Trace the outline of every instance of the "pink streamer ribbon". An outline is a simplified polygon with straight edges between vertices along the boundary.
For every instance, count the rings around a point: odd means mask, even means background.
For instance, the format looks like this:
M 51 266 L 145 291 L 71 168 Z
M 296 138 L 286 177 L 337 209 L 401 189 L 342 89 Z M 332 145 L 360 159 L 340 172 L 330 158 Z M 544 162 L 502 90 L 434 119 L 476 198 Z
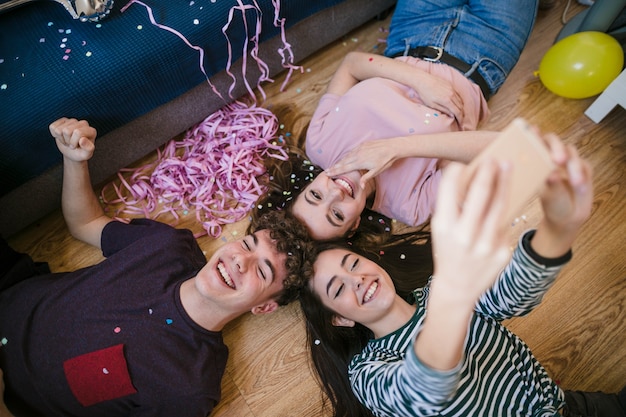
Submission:
M 246 216 L 266 189 L 257 179 L 266 172 L 263 160 L 268 157 L 286 160 L 288 156 L 286 150 L 275 141 L 278 125 L 276 116 L 266 109 L 235 102 L 217 111 L 186 132 L 182 141 L 170 140 L 162 150 L 158 150 L 156 161 L 135 169 L 124 169 L 118 172 L 119 185 L 111 183 L 104 187 L 101 194 L 102 200 L 106 206 L 121 206 L 113 216 L 121 220 L 121 215 L 138 216 L 155 219 L 166 213 L 172 215 L 176 221 L 180 218 L 180 211 L 195 211 L 197 220 L 209 236 L 217 237 L 221 234 L 222 225 L 239 221 Z M 109 200 L 105 197 L 108 187 L 112 187 L 117 198 Z

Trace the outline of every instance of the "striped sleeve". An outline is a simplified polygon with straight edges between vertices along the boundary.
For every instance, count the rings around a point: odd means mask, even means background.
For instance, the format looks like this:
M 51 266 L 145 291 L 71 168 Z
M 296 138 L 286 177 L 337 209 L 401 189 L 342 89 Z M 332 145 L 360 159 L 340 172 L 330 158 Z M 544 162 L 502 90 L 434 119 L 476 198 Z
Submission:
M 523 316 L 533 310 L 542 300 L 544 295 L 554 282 L 559 272 L 572 255 L 565 257 L 562 263 L 548 262 L 532 252 L 529 244 L 524 245 L 534 233 L 534 231 L 528 231 L 521 237 L 509 263 L 501 273 L 494 285 L 480 299 L 477 304 L 476 311 L 490 317 L 500 320 L 504 320 L 516 316 Z
M 460 376 L 461 364 L 449 371 L 438 371 L 427 366 L 420 361 L 412 348 L 414 340 L 422 325 L 425 310 L 419 306 L 415 315 L 403 328 L 383 338 L 371 341 L 364 351 L 353 359 L 349 371 L 349 375 L 353 390 L 357 398 L 377 416 L 426 416 L 436 414 L 451 400 L 456 391 Z M 424 303 L 428 294 L 428 287 L 416 293 L 418 304 Z

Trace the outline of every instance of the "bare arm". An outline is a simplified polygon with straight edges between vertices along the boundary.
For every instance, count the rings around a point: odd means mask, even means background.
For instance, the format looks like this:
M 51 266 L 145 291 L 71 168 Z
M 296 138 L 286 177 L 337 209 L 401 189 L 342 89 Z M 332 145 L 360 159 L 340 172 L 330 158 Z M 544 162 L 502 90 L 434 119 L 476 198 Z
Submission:
M 559 258 L 569 251 L 582 226 L 591 214 L 593 199 L 593 192 L 592 169 L 588 162 L 581 158 L 574 146 L 563 144 L 557 136 L 547 134 L 544 138 L 551 150 L 552 158 L 558 168 L 550 175 L 540 197 L 544 216 L 539 225 L 531 242 L 531 246 L 536 253 L 545 258 Z
M 63 155 L 63 175 L 62 208 L 65 220 L 72 235 L 78 239 L 97 247 L 101 247 L 101 233 L 105 225 L 112 220 L 104 212 L 93 190 L 88 169 L 88 160 L 92 157 L 95 147 L 94 143 L 96 135 L 95 129 L 89 126 L 86 121 L 79 121 L 75 119 L 62 118 L 50 124 L 50 131 L 55 140 L 60 151 Z
M 456 91 L 451 83 L 402 61 L 375 54 L 359 52 L 350 52 L 344 59 L 333 76 L 327 88 L 327 92 L 339 95 L 345 94 L 351 87 L 364 80 L 376 77 L 389 79 L 410 87 L 415 90 L 426 105 L 441 112 L 452 116 L 459 120 L 463 120 L 463 102 L 461 97 Z
M 325 172 L 331 177 L 355 170 L 367 170 L 368 172 L 362 176 L 360 187 L 364 187 L 365 183 L 388 168 L 396 161 L 403 158 L 412 157 L 430 158 L 468 163 L 497 136 L 498 132 L 488 131 L 462 131 L 460 132 L 447 132 L 441 133 L 412 135 L 401 137 L 368 141 L 351 150 L 337 163 Z
M 459 364 L 462 358 L 469 327 L 476 303 L 482 294 L 492 286 L 502 268 L 510 257 L 506 232 L 507 224 L 505 218 L 506 196 L 509 191 L 510 171 L 506 166 L 486 160 L 479 167 L 465 195 L 460 189 L 464 173 L 462 164 L 452 164 L 445 172 L 440 185 L 436 211 L 432 221 L 432 233 L 434 261 L 434 271 L 424 324 L 414 343 L 415 353 L 425 365 L 438 370 L 451 370 Z

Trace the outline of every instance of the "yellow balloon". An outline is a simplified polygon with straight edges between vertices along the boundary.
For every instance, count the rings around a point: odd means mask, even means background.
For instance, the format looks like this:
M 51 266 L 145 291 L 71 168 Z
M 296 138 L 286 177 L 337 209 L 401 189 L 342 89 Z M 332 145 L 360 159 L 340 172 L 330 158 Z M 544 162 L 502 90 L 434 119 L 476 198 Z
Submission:
M 621 73 L 624 62 L 624 52 L 618 41 L 607 33 L 590 31 L 576 33 L 562 39 L 553 45 L 546 53 L 540 62 L 539 71 L 539 77 L 546 88 L 555 94 L 568 98 L 586 98 L 599 94 Z

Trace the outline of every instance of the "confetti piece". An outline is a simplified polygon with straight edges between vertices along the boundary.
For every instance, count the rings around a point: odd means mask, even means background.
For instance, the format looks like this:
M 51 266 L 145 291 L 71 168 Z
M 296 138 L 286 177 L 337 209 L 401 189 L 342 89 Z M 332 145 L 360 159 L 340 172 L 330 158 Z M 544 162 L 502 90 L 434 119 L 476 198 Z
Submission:
M 121 332 L 121 328 L 118 326 L 119 327 L 115 327 L 114 330 L 115 333 L 119 333 Z
M 404 260 L 406 257 L 404 254 L 401 254 L 400 257 L 400 259 Z
M 109 372 L 107 368 L 103 368 L 102 370 L 103 374 L 109 374 Z
M 143 26 L 142 25 L 138 25 L 137 28 L 138 30 L 142 30 Z
M 317 339 L 314 341 L 315 345 L 319 345 L 321 343 L 319 339 Z
M 97 25 L 96 23 L 96 28 L 101 28 L 102 26 L 101 22 L 100 24 L 99 22 Z
M 194 25 L 198 25 L 199 24 L 199 20 L 198 19 L 194 19 L 193 21 Z
M 153 309 L 150 308 L 148 311 L 151 316 L 153 313 Z
M 64 55 L 62 59 L 67 61 L 69 58 L 69 56 L 68 55 Z
M 52 22 L 48 22 L 48 24 L 47 24 L 49 27 L 54 25 L 54 23 Z
M 165 323 L 169 325 L 173 323 L 173 320 L 169 318 L 165 320 L 167 322 Z
M 89 52 L 85 52 L 87 53 L 85 54 L 87 57 L 91 57 L 92 56 L 92 52 L 91 51 L 87 51 Z
M 0 84 L 0 89 L 2 90 L 6 90 L 8 88 L 7 84 L 2 84 L 1 86 Z
M 39 42 L 41 43 L 45 43 L 45 38 L 40 38 Z
M 8 339 L 5 337 L 0 340 L 0 344 L 5 345 L 8 343 Z

